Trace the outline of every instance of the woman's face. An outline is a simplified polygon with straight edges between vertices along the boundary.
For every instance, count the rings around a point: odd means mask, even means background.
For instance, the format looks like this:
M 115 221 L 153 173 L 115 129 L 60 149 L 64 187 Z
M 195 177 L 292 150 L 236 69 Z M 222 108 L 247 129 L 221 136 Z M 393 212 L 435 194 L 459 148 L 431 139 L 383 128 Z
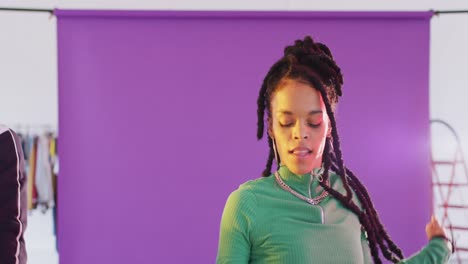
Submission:
M 275 139 L 278 153 L 280 157 L 282 165 L 286 165 L 290 171 L 296 174 L 302 174 L 309 173 L 314 168 L 319 168 L 322 163 L 322 156 L 327 135 L 331 132 L 324 102 L 319 91 L 307 84 L 294 80 L 287 79 L 282 81 L 277 89 L 274 93 L 271 100 L 271 119 L 269 123 L 269 134 Z

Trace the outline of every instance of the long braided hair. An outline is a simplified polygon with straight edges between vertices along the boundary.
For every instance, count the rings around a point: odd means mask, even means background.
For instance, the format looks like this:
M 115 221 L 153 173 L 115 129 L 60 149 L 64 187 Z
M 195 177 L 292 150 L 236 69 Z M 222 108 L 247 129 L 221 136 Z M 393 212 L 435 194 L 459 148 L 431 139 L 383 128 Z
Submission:
M 271 99 L 281 81 L 285 79 L 303 81 L 318 90 L 322 96 L 331 125 L 331 137 L 327 137 L 323 155 L 323 162 L 324 166 L 323 181 L 319 183 L 324 189 L 337 199 L 346 207 L 357 215 L 362 226 L 366 231 L 372 256 L 375 263 L 382 263 L 379 254 L 379 250 L 386 259 L 396 263 L 404 258 L 401 250 L 390 238 L 381 222 L 367 190 L 352 171 L 344 165 L 334 113 L 335 107 L 342 93 L 343 77 L 340 69 L 335 62 L 329 48 L 325 45 L 314 41 L 309 35 L 302 40 L 296 40 L 294 45 L 285 47 L 283 57 L 270 68 L 262 84 L 257 101 L 257 114 L 258 118 L 257 125 L 257 140 L 262 139 L 264 134 L 265 115 L 270 126 L 271 118 Z M 346 192 L 344 195 L 325 184 L 329 170 L 335 171 L 341 179 Z M 273 160 L 275 156 L 272 139 L 268 137 L 269 152 L 266 167 L 262 174 L 265 178 L 270 176 Z M 361 208 L 352 201 L 353 194 L 352 189 L 361 203 Z M 276 164 L 281 164 L 279 156 Z

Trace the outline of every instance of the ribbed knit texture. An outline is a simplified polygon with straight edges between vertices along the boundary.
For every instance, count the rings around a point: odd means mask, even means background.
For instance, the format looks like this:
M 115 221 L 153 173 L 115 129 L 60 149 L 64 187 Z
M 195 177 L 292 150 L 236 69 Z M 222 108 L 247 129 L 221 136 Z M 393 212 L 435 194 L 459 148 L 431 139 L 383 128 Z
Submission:
M 252 263 L 256 264 L 265 263 L 271 264 L 280 263 L 292 264 L 309 263 L 372 263 L 372 259 L 365 234 L 356 215 L 345 207 L 331 195 L 327 197 L 317 206 L 311 205 L 284 190 L 276 183 L 274 175 L 249 181 L 243 184 L 228 197 L 221 221 L 220 238 L 217 259 L 217 264 L 232 263 Z M 316 197 L 323 189 L 310 173 L 302 175 L 295 175 L 285 166 L 281 166 L 279 172 L 283 181 L 296 191 L 307 197 Z M 435 238 L 423 250 L 401 263 L 445 263 L 451 254 L 443 239 Z M 340 178 L 332 172 L 329 177 L 331 186 L 339 192 L 344 193 L 344 188 Z M 321 223 L 321 207 L 324 212 L 324 224 Z M 357 199 L 354 195 L 353 199 L 357 206 L 361 206 Z

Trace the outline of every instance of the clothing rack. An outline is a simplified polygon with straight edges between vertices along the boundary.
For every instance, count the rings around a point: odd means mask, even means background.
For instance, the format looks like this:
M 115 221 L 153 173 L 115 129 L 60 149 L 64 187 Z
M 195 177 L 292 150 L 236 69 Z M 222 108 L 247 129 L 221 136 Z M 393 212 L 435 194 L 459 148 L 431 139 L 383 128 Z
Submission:
M 28 176 L 28 209 L 31 210 L 40 207 L 43 211 L 55 205 L 56 201 L 56 184 L 55 178 L 58 172 L 57 137 L 57 130 L 51 124 L 23 124 L 19 123 L 14 125 L 10 126 L 20 138 L 25 160 L 25 171 Z
M 46 12 L 51 14 L 52 16 L 54 12 L 54 10 L 52 9 L 44 9 L 26 8 L 8 8 L 0 7 L 0 11 L 11 11 L 28 12 Z
M 468 13 L 468 10 L 435 10 L 437 11 L 433 11 L 434 15 L 447 14 L 457 14 Z
M 18 123 L 10 126 L 11 129 L 18 133 L 25 134 L 38 134 L 49 133 L 55 135 L 57 135 L 57 127 L 49 124 L 26 124 Z
M 53 235 L 55 236 L 56 246 L 58 252 L 57 221 L 57 212 L 58 208 L 57 193 L 57 179 L 59 171 L 59 159 L 57 149 L 58 140 L 56 127 L 49 124 L 27 124 L 17 123 L 9 127 L 15 131 L 21 140 L 21 147 L 23 151 L 24 161 L 24 165 L 23 169 L 27 179 L 26 191 L 27 193 L 27 210 L 30 216 L 36 212 L 46 213 L 47 211 L 51 212 L 52 216 Z

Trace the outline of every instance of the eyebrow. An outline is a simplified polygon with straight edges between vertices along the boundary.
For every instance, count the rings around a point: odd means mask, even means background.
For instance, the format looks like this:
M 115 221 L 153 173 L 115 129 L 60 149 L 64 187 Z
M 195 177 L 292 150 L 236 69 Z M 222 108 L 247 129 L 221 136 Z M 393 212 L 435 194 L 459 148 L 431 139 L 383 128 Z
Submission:
M 279 110 L 281 111 L 277 111 L 281 114 L 289 115 L 293 115 L 294 114 L 290 111 L 286 110 Z M 309 112 L 308 115 L 322 114 L 323 112 L 320 110 L 313 110 Z

